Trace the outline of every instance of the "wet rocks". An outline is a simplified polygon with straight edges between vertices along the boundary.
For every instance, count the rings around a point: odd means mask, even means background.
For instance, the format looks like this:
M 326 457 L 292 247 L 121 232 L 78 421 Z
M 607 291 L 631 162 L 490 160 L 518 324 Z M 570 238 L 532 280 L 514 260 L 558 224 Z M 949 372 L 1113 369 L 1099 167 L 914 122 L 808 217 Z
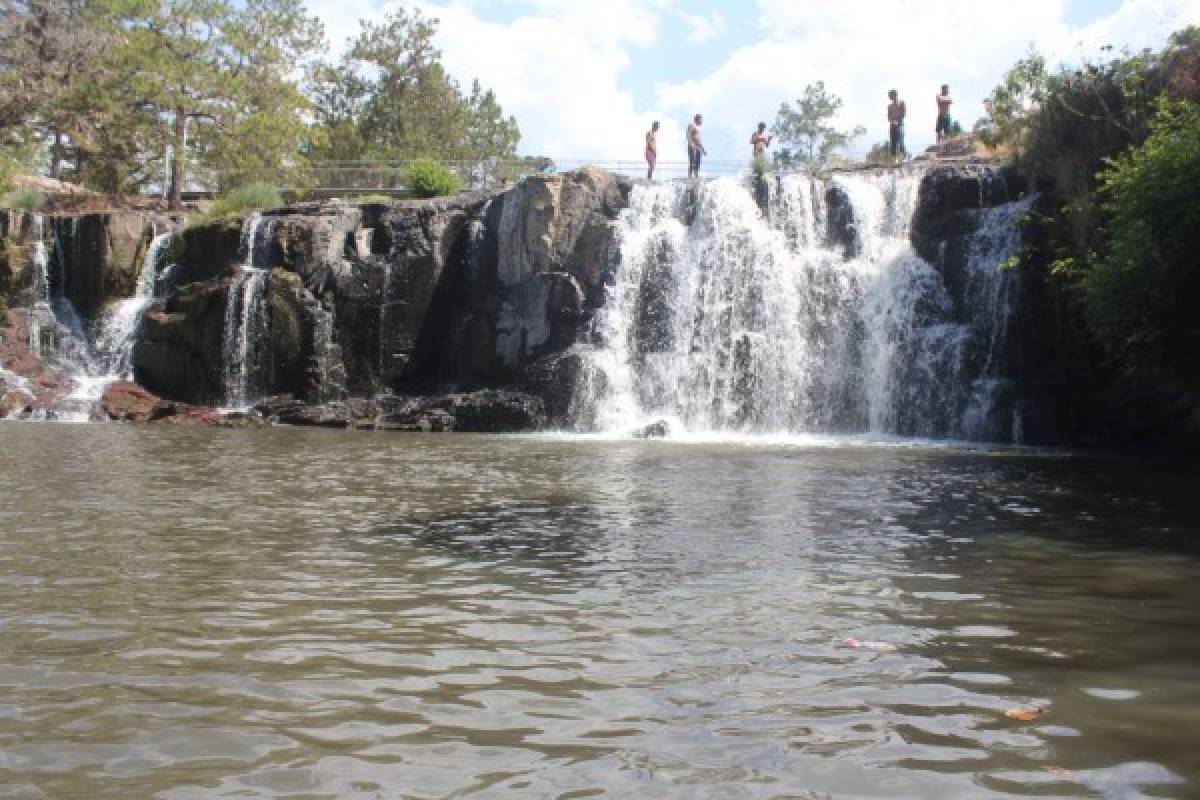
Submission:
M 633 437 L 639 439 L 649 439 L 666 438 L 670 433 L 670 424 L 665 420 L 659 420 L 642 427 L 636 430 L 632 433 Z
M 431 396 L 383 396 L 377 399 L 378 411 L 373 428 L 384 430 L 424 431 L 440 432 L 446 431 L 500 433 L 531 431 L 543 428 L 546 422 L 545 408 L 541 398 L 525 393 L 509 390 L 482 390 L 482 391 Z
M 17 418 L 32 414 L 37 400 L 34 394 L 28 389 L 18 387 L 10 388 L 0 385 L 0 419 Z
M 168 416 L 176 412 L 175 407 L 135 383 L 121 382 L 110 385 L 105 391 L 101 399 L 100 407 L 102 412 L 109 420 L 130 422 L 148 422 Z

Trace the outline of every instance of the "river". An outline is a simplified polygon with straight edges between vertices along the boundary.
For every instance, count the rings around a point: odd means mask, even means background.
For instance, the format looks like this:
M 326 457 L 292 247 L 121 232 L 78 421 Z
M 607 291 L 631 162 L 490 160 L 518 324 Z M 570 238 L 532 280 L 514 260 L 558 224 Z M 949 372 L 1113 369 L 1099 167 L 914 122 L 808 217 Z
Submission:
M 648 443 L 559 436 L 404 436 L 276 429 L 240 431 L 7 422 L 0 430 L 0 798 L 362 797 L 731 798 L 1195 797 L 1200 793 L 1200 560 L 1194 462 L 955 447 L 854 437 Z M 1041 718 L 1022 723 L 1004 712 L 1037 707 Z

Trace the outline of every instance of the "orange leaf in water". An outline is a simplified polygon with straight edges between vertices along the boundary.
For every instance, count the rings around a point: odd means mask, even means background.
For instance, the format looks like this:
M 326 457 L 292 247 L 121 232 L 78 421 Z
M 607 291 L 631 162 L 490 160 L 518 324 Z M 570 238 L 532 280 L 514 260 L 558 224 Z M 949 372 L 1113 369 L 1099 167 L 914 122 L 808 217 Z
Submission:
M 1038 706 L 1034 708 L 1011 708 L 1005 711 L 1005 715 L 1007 718 L 1023 722 L 1033 722 L 1040 718 L 1044 710 Z

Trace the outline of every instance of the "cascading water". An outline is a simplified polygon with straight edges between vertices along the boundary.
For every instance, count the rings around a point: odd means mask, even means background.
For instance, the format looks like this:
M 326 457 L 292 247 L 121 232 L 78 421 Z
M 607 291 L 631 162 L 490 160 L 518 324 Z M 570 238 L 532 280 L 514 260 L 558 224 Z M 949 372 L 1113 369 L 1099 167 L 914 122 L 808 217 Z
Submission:
M 169 267 L 163 263 L 169 254 L 174 235 L 171 231 L 154 235 L 145 254 L 133 296 L 113 302 L 104 309 L 93 329 L 92 343 L 96 358 L 103 373 L 115 380 L 130 378 L 133 345 L 144 313 L 155 298 L 160 274 Z
M 583 364 L 570 412 L 578 430 L 629 431 L 665 419 L 673 430 L 691 432 L 859 432 L 930 436 L 982 436 L 991 431 L 1000 353 L 1008 315 L 1010 279 L 996 267 L 1017 248 L 1015 216 L 1023 211 L 1019 203 L 984 212 L 968 261 L 968 318 L 957 312 L 938 272 L 913 251 L 908 234 L 922 174 L 911 170 L 838 175 L 827 182 L 799 174 L 779 177 L 764 217 L 745 182 L 730 178 L 689 185 L 637 186 L 618 223 L 622 257 L 604 307 L 597 314 L 587 341 L 576 348 Z
M 261 309 L 268 271 L 256 266 L 255 261 L 258 248 L 258 231 L 262 222 L 261 214 L 255 213 L 244 222 L 241 246 L 244 262 L 239 268 L 230 287 L 226 309 L 222 352 L 225 369 L 225 406 L 232 408 L 244 408 L 255 400 L 256 381 L 260 358 L 258 352 L 261 336 Z
M 33 243 L 33 251 L 31 264 L 32 270 L 30 286 L 35 303 L 48 303 L 50 290 L 49 261 L 45 240 L 44 217 L 40 214 L 34 213 L 31 220 L 31 236 Z

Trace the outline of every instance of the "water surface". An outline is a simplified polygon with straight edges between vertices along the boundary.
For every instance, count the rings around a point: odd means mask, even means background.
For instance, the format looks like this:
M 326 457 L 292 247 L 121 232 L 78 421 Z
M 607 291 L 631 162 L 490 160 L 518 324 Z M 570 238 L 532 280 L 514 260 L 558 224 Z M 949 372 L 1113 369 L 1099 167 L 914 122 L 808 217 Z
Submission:
M 976 450 L 831 439 L 703 443 L 629 442 L 547 437 L 399 436 L 292 430 L 226 431 L 11 423 L 0 432 L 0 797 L 99 798 L 300 797 L 717 797 L 1187 797 L 1200 795 L 1200 591 L 1194 462 Z M 1007 719 L 1006 709 L 1039 707 L 1045 712 L 1033 723 Z

